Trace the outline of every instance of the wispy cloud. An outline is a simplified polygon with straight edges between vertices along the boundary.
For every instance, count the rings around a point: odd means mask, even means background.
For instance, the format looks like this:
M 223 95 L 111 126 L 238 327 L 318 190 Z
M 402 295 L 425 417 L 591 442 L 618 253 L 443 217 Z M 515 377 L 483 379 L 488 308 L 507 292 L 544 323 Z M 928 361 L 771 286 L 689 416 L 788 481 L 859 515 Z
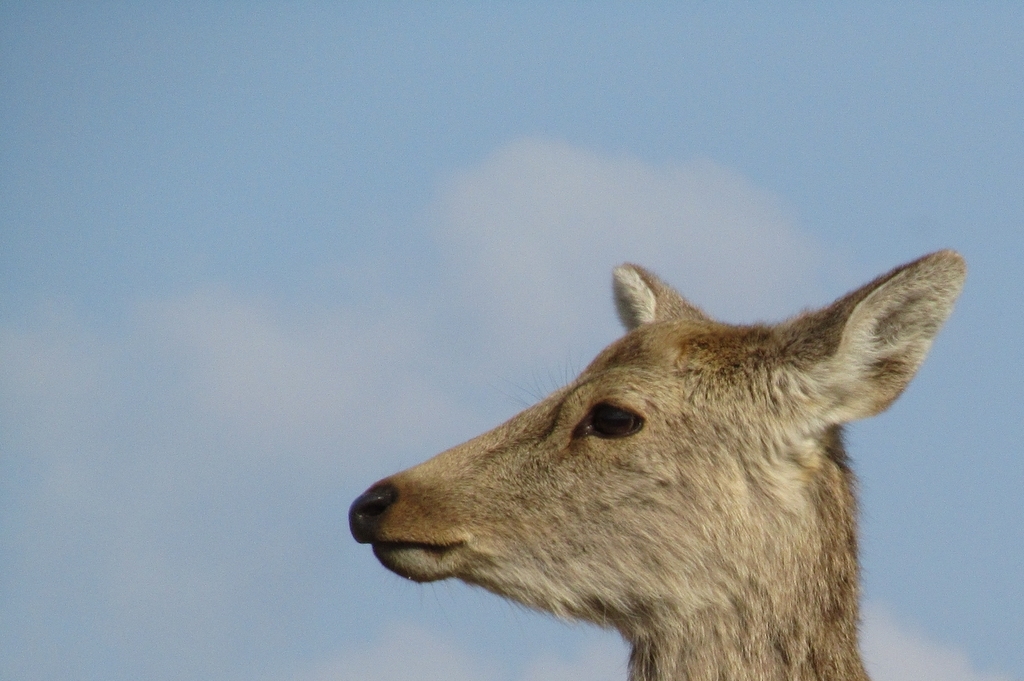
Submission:
M 4 549 L 0 585 L 0 676 L 30 680 L 88 676 L 98 668 L 106 678 L 244 678 L 257 660 L 275 657 L 270 641 L 282 645 L 311 624 L 293 621 L 295 609 L 315 608 L 317 586 L 329 577 L 336 544 L 348 540 L 343 511 L 328 500 L 341 489 L 357 490 L 385 472 L 441 447 L 445 429 L 460 421 L 460 406 L 415 367 L 427 355 L 412 329 L 334 309 L 311 315 L 291 315 L 266 302 L 217 289 L 140 305 L 120 331 L 94 328 L 66 312 L 44 311 L 18 327 L 0 329 L 0 418 L 3 422 L 0 533 Z M 314 538 L 320 523 L 330 523 L 329 541 L 321 546 Z
M 474 658 L 462 648 L 452 642 L 415 627 L 394 624 L 378 641 L 368 646 L 349 649 L 293 677 L 287 681 L 364 681 L 368 679 L 388 679 L 408 681 L 487 681 L 500 679 L 499 669 Z
M 452 176 L 443 186 L 433 211 L 437 235 L 447 256 L 451 285 L 463 298 L 467 308 L 483 314 L 496 357 L 555 357 L 570 338 L 587 338 L 601 332 L 605 341 L 613 320 L 607 300 L 611 268 L 627 260 L 649 266 L 711 312 L 736 321 L 789 315 L 818 296 L 823 246 L 798 227 L 779 198 L 731 170 L 709 161 L 652 166 L 627 157 L 608 157 L 558 142 L 523 138 L 500 148 L 477 165 Z
M 549 655 L 540 657 L 533 661 L 522 677 L 522 681 L 623 681 L 627 675 L 628 650 L 623 643 L 611 644 L 606 638 L 583 646 L 571 652 L 568 657 Z
M 543 655 L 532 660 L 521 674 L 510 676 L 507 670 L 474 656 L 468 646 L 412 626 L 394 625 L 373 644 L 346 650 L 287 681 L 355 681 L 370 678 L 385 678 L 397 681 L 423 681 L 442 678 L 451 681 L 625 681 L 627 650 L 621 642 L 610 641 L 609 637 L 595 635 L 593 641 L 563 655 Z M 875 681 L 1011 681 L 1010 677 L 976 670 L 962 652 L 942 646 L 896 621 L 885 606 L 876 603 L 866 606 L 862 645 L 871 678 Z
M 962 651 L 942 646 L 904 624 L 899 623 L 887 608 L 881 604 L 875 603 L 865 608 L 862 636 L 862 649 L 869 672 L 875 681 L 1011 681 L 1010 677 L 994 673 L 987 673 L 976 670 Z
M 532 660 L 521 674 L 513 677 L 505 666 L 489 662 L 471 654 L 465 645 L 409 625 L 393 625 L 374 643 L 361 647 L 347 649 L 285 681 L 363 681 L 374 678 L 402 681 L 505 681 L 509 679 L 516 681 L 624 681 L 626 677 L 626 663 L 628 652 L 622 643 L 604 635 L 576 650 L 568 651 L 568 656 L 545 655 Z
M 241 297 L 224 290 L 212 290 L 147 305 L 141 316 L 140 339 L 178 367 L 185 391 L 200 412 L 220 428 L 233 428 L 244 438 L 265 444 L 269 438 L 279 449 L 286 440 L 289 457 L 296 450 L 295 443 L 345 443 L 341 451 L 306 448 L 304 455 L 337 472 L 341 466 L 349 473 L 361 467 L 355 452 L 375 452 L 377 456 L 430 441 L 460 412 L 454 401 L 431 377 L 434 353 L 425 332 L 425 315 L 390 299 L 372 315 L 343 306 L 296 314 L 261 300 Z

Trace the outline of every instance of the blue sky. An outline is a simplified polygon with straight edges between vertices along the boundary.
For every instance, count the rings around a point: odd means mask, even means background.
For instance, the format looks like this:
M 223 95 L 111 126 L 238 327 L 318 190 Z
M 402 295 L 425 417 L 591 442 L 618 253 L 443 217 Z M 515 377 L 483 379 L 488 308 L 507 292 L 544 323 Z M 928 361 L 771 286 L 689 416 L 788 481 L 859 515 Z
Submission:
M 877 679 L 1024 679 L 1024 380 L 1020 340 L 1024 330 L 1024 10 L 1007 3 L 862 4 L 841 9 L 787 2 L 765 10 L 746 4 L 452 4 L 431 10 L 415 4 L 209 3 L 4 3 L 0 13 L 0 678 L 362 680 L 374 668 L 390 678 L 531 681 L 624 679 L 625 650 L 612 633 L 552 621 L 456 583 L 414 587 L 387 572 L 347 535 L 346 507 L 369 483 L 489 428 L 564 380 L 619 334 L 610 297 L 610 269 L 626 259 L 648 265 L 706 309 L 729 321 L 777 319 L 829 300 L 901 262 L 946 246 L 963 252 L 971 271 L 960 303 L 911 388 L 888 413 L 849 428 L 848 445 L 861 479 L 866 651 Z

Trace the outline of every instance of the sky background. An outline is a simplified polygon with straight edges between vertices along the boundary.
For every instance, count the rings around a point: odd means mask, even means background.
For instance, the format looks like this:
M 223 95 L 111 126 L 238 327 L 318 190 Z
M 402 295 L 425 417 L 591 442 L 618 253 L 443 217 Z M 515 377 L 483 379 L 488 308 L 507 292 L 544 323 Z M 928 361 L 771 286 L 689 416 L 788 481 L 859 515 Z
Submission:
M 724 321 L 774 320 L 831 300 L 904 261 L 946 246 L 963 252 L 971 269 L 961 301 L 910 389 L 887 413 L 848 428 L 848 447 L 861 480 L 865 621 L 863 646 L 876 681 L 1001 681 L 1024 679 L 1024 268 L 1024 9 L 1012 3 L 862 3 L 841 8 L 798 3 L 747 4 L 455 3 L 428 9 L 413 3 L 0 3 L 0 678 L 14 680 L 210 680 L 608 681 L 625 679 L 626 650 L 614 633 L 555 621 L 454 582 L 417 587 L 388 572 L 347 533 L 347 506 L 370 483 L 490 428 L 565 381 L 621 333 L 611 304 L 610 270 L 625 260 L 648 266 Z

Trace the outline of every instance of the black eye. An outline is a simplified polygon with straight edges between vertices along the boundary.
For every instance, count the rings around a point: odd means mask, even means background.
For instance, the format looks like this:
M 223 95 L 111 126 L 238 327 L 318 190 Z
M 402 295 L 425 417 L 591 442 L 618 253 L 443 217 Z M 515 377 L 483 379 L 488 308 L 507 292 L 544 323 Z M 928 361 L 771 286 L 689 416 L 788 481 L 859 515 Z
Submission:
M 643 425 L 643 419 L 636 414 L 606 403 L 600 403 L 594 407 L 585 419 L 577 428 L 577 435 L 594 435 L 604 438 L 618 438 L 632 435 L 641 429 Z

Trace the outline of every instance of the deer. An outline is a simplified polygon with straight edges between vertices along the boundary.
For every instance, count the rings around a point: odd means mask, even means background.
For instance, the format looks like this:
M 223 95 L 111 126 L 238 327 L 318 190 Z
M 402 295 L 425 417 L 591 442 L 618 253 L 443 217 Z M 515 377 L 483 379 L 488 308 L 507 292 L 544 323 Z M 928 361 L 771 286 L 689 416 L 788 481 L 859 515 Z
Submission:
M 778 324 L 733 325 L 714 320 L 645 268 L 627 263 L 613 270 L 614 301 L 626 334 L 601 351 L 576 379 L 493 430 L 374 484 L 352 503 L 348 520 L 355 541 L 369 545 L 382 566 L 416 583 L 456 578 L 533 609 L 618 630 L 629 646 L 629 681 L 867 681 L 859 646 L 859 578 L 856 479 L 843 444 L 843 424 L 883 412 L 902 393 L 922 363 L 963 286 L 967 268 L 961 255 L 946 249 L 902 265 L 820 309 L 804 312 Z

